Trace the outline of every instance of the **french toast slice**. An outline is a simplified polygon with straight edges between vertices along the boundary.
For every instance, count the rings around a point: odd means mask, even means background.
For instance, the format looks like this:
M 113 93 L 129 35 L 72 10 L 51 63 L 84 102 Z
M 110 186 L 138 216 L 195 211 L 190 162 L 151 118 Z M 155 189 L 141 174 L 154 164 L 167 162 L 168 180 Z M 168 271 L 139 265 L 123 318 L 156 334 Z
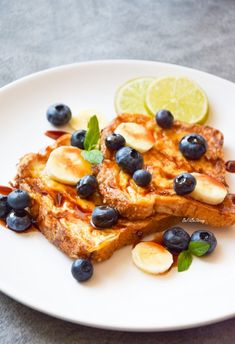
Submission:
M 173 188 L 173 181 L 176 176 L 185 172 L 196 172 L 205 174 L 213 177 L 227 187 L 225 179 L 225 167 L 223 149 L 223 136 L 221 132 L 208 126 L 202 125 L 193 125 L 175 121 L 171 129 L 162 129 L 157 125 L 155 120 L 148 116 L 139 114 L 121 114 L 112 121 L 110 125 L 103 130 L 101 140 L 101 148 L 104 155 L 104 160 L 100 167 L 98 175 L 98 181 L 100 190 L 105 202 L 116 207 L 122 216 L 132 219 L 141 219 L 152 216 L 156 213 L 163 213 L 191 218 L 193 218 L 204 223 L 218 227 L 231 225 L 235 223 L 235 206 L 232 201 L 232 195 L 228 194 L 222 203 L 218 205 L 211 205 L 196 200 L 189 196 L 177 196 Z M 115 160 L 115 152 L 108 150 L 105 144 L 105 138 L 110 134 L 122 123 L 128 123 L 138 123 L 148 130 L 154 138 L 154 144 L 152 148 L 143 154 L 144 161 L 144 165 L 152 174 L 152 181 L 148 187 L 143 188 L 136 185 L 131 176 L 120 170 Z M 187 160 L 181 153 L 179 149 L 179 142 L 183 136 L 191 133 L 196 133 L 201 135 L 206 139 L 208 146 L 206 154 L 198 160 Z
M 119 219 L 117 225 L 109 229 L 95 229 L 90 224 L 90 220 L 92 211 L 95 206 L 102 204 L 101 196 L 97 193 L 89 200 L 82 199 L 77 196 L 75 187 L 64 184 L 51 180 L 45 172 L 45 167 L 48 159 L 52 151 L 56 148 L 70 145 L 70 135 L 63 135 L 52 145 L 47 147 L 44 151 L 36 154 L 30 153 L 24 156 L 20 161 L 18 165 L 17 174 L 14 181 L 14 187 L 22 189 L 30 193 L 32 201 L 32 205 L 30 209 L 31 214 L 35 220 L 39 229 L 45 237 L 71 258 L 88 257 L 94 261 L 102 261 L 109 258 L 115 250 L 125 245 L 132 244 L 141 240 L 143 236 L 157 231 L 161 231 L 177 223 L 179 219 L 171 216 L 158 214 L 144 220 L 136 221 L 132 221 L 122 218 Z

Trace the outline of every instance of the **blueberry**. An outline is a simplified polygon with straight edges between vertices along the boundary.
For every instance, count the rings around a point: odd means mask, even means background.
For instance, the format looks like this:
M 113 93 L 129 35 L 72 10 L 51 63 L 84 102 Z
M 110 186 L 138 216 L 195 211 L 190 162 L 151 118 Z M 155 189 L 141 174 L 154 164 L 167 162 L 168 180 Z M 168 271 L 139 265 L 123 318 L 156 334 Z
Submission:
M 91 175 L 86 175 L 85 177 L 81 178 L 77 184 L 76 189 L 77 189 L 77 193 L 80 197 L 81 198 L 86 198 L 92 195 L 95 191 L 98 186 L 98 184 L 95 176 Z
M 52 105 L 48 108 L 46 115 L 47 115 L 47 117 L 48 121 L 52 124 L 57 127 L 62 126 L 68 123 L 70 120 L 72 116 L 70 108 L 68 106 L 61 103 L 57 103 Z
M 16 212 L 14 210 L 10 212 L 6 218 L 6 222 L 8 227 L 13 230 L 17 232 L 21 232 L 25 230 L 31 226 L 32 222 L 31 218 L 28 212 L 24 210 Z
M 209 253 L 213 252 L 217 245 L 217 241 L 216 238 L 212 232 L 208 231 L 198 230 L 193 233 L 191 237 L 191 241 L 200 241 L 208 243 L 210 246 L 208 250 L 205 254 L 209 254 Z
M 158 111 L 156 115 L 156 121 L 157 123 L 161 128 L 168 129 L 172 127 L 174 120 L 174 118 L 171 112 L 167 110 L 163 109 L 159 111 Z
M 152 179 L 152 176 L 150 172 L 146 170 L 142 169 L 135 171 L 133 175 L 133 179 L 138 186 L 144 187 L 149 185 Z
M 71 145 L 77 147 L 81 149 L 84 149 L 84 144 L 86 133 L 87 133 L 86 130 L 83 130 L 81 129 L 76 131 L 72 134 L 71 139 Z
M 108 135 L 105 140 L 105 144 L 108 149 L 113 150 L 117 150 L 123 147 L 124 147 L 126 142 L 124 137 L 122 135 L 113 133 L 109 135 Z
M 134 149 L 130 147 L 126 146 L 117 151 L 116 156 L 116 161 L 120 168 L 125 172 L 132 175 L 136 170 L 142 169 L 143 165 L 143 158 L 141 154 Z
M 185 195 L 191 193 L 195 188 L 196 184 L 196 180 L 194 176 L 192 174 L 188 173 L 183 173 L 175 177 L 173 184 L 174 189 L 177 195 Z
M 71 268 L 71 272 L 74 278 L 79 282 L 83 282 L 88 280 L 92 277 L 93 273 L 93 266 L 90 260 L 89 259 L 81 258 L 74 261 Z
M 93 226 L 103 228 L 107 228 L 111 227 L 117 223 L 118 219 L 118 213 L 113 207 L 107 206 L 98 206 L 96 207 L 95 207 L 92 214 L 91 223 Z
M 4 219 L 7 215 L 11 209 L 8 204 L 7 201 L 7 196 L 1 195 L 0 196 L 0 218 Z
M 206 152 L 207 148 L 207 143 L 203 136 L 196 134 L 193 133 L 185 136 L 182 138 L 179 144 L 179 148 L 184 157 L 190 160 L 197 160 L 201 158 Z
M 163 242 L 166 247 L 173 253 L 179 253 L 182 251 L 187 250 L 190 240 L 190 236 L 183 228 L 179 227 L 174 227 L 170 229 L 166 230 L 163 236 Z
M 12 208 L 16 210 L 22 210 L 24 209 L 30 205 L 30 197 L 28 193 L 28 192 L 18 189 L 16 189 L 9 194 L 7 198 L 8 205 Z

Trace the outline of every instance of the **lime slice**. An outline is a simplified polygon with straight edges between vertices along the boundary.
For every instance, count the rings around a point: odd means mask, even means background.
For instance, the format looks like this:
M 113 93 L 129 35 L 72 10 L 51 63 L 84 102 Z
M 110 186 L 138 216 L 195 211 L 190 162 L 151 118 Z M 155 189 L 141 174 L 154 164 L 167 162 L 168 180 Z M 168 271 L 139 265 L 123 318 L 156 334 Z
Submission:
M 177 77 L 171 76 L 158 79 L 152 82 L 149 87 L 147 91 L 146 98 L 146 104 L 149 110 L 153 115 L 161 109 L 166 109 L 172 112 L 172 113 L 176 119 L 189 123 L 205 123 L 208 113 L 208 100 L 206 95 L 202 89 L 193 81 L 185 77 Z
M 117 114 L 124 113 L 133 113 L 146 114 L 150 114 L 145 104 L 146 92 L 149 86 L 155 79 L 151 77 L 142 77 L 134 79 L 128 81 L 120 87 L 117 91 L 115 95 L 115 107 Z
M 103 129 L 108 123 L 108 121 L 105 115 L 96 109 L 94 108 L 87 108 L 89 109 L 84 109 L 80 110 L 75 116 L 74 115 L 70 121 L 70 125 L 74 130 L 83 129 L 87 129 L 87 124 L 91 116 L 96 115 L 98 119 L 100 129 Z

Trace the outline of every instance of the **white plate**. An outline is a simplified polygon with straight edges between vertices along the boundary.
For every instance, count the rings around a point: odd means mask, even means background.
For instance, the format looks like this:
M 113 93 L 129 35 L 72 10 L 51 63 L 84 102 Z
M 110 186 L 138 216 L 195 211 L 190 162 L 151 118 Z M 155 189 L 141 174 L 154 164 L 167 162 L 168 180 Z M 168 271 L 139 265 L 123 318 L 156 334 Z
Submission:
M 93 278 L 85 284 L 78 284 L 71 276 L 70 269 L 72 261 L 52 245 L 39 233 L 18 234 L 0 227 L 0 289 L 13 298 L 31 307 L 51 315 L 74 322 L 104 328 L 139 331 L 168 330 L 191 327 L 209 323 L 231 317 L 235 314 L 235 300 L 234 296 L 235 284 L 235 228 L 214 230 L 218 240 L 218 248 L 209 258 L 195 259 L 189 271 L 180 273 L 173 269 L 170 273 L 160 277 L 154 277 L 143 273 L 134 266 L 131 260 L 131 247 L 127 247 L 114 254 L 110 260 L 95 266 L 95 273 Z M 209 98 L 211 114 L 208 122 L 224 132 L 226 158 L 235 159 L 234 141 L 235 129 L 234 120 L 235 98 L 235 84 L 211 75 L 188 68 L 156 62 L 120 60 L 76 64 L 56 68 L 32 75 L 15 82 L 1 89 L 0 93 L 1 133 L 0 137 L 1 175 L 0 185 L 6 183 L 15 174 L 15 164 L 20 156 L 29 151 L 35 151 L 51 141 L 42 134 L 49 126 L 44 113 L 50 104 L 59 101 L 68 104 L 74 113 L 84 107 L 94 107 L 107 114 L 110 118 L 114 116 L 113 100 L 116 88 L 126 80 L 140 76 L 186 75 L 197 81 L 205 90 Z M 235 175 L 229 175 L 230 190 L 235 193 Z M 200 228 L 198 224 L 188 230 Z

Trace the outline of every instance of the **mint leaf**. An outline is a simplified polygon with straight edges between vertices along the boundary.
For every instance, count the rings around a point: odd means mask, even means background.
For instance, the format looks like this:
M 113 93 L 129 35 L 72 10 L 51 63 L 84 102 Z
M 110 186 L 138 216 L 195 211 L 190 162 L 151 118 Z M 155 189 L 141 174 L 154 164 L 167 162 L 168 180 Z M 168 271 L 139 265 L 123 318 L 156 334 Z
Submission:
M 92 164 L 100 164 L 103 160 L 103 155 L 101 151 L 99 150 L 94 149 L 94 150 L 85 151 L 84 149 L 81 153 L 81 154 L 84 159 L 88 161 Z
M 85 137 L 84 144 L 84 149 L 86 149 L 81 152 L 82 157 L 86 160 L 90 162 L 92 164 L 99 164 L 103 161 L 103 157 L 102 152 L 97 149 L 96 149 L 98 141 L 99 141 L 100 137 L 100 132 L 98 120 L 96 114 L 89 119 L 88 124 L 88 129 Z
M 96 148 L 98 142 L 100 137 L 100 132 L 98 120 L 96 115 L 95 115 L 91 117 L 88 122 L 88 129 L 85 138 L 84 143 L 84 147 L 86 151 L 89 151 Z
M 205 254 L 208 250 L 210 248 L 210 244 L 206 242 L 202 241 L 191 241 L 188 248 L 190 252 L 194 255 L 199 257 Z
M 193 256 L 192 258 L 192 254 L 188 251 L 183 251 L 179 254 L 178 259 L 178 272 L 182 272 L 188 270 L 192 262 Z

